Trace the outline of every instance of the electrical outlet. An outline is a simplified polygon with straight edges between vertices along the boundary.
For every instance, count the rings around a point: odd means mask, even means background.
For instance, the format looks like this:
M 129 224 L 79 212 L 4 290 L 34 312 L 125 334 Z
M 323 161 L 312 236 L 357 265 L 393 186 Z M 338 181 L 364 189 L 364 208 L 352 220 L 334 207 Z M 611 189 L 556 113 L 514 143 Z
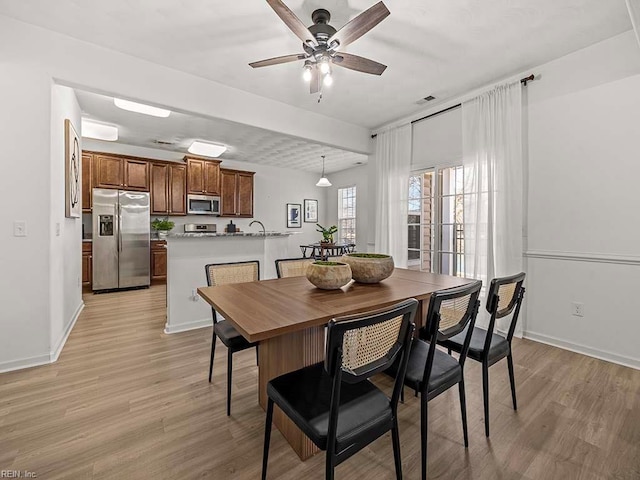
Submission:
M 584 317 L 584 304 L 580 302 L 573 302 L 572 305 L 572 315 L 575 316 L 580 317 Z

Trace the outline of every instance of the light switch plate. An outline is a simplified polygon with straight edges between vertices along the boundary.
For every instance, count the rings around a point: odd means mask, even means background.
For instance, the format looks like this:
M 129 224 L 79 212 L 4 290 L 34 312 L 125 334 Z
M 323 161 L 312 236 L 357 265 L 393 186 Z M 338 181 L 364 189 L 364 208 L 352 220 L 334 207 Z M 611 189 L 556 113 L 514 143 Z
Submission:
M 14 221 L 14 236 L 17 237 L 26 237 L 27 235 L 27 223 L 24 221 Z

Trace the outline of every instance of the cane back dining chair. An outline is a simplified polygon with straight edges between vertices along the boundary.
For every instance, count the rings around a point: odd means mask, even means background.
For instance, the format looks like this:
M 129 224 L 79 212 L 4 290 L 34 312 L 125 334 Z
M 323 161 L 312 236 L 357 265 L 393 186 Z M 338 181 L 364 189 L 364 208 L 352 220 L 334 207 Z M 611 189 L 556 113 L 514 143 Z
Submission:
M 305 276 L 307 266 L 315 261 L 315 259 L 311 257 L 296 258 L 280 259 L 275 261 L 276 270 L 278 278 L 294 277 L 299 276 Z
M 467 327 L 473 328 L 479 308 L 479 298 L 482 282 L 478 281 L 468 285 L 434 292 L 431 296 L 424 326 L 419 331 L 419 339 L 414 339 L 410 352 L 404 384 L 415 390 L 416 395 L 420 394 L 421 416 L 421 463 L 422 479 L 426 480 L 427 468 L 427 448 L 428 402 L 457 384 L 459 388 L 464 444 L 468 448 L 468 438 L 464 381 L 463 369 L 471 335 L 468 335 L 463 344 L 462 352 L 457 360 L 443 351 L 436 348 L 438 339 L 442 340 L 459 334 Z
M 511 343 L 515 329 L 525 291 L 523 284 L 525 279 L 525 272 L 511 276 L 492 279 L 487 297 L 486 308 L 491 315 L 487 330 L 476 326 L 472 331 L 472 335 L 468 353 L 468 357 L 482 364 L 485 434 L 489 438 L 489 385 L 488 368 L 506 356 L 510 381 L 513 408 L 517 411 L 517 404 Z M 450 351 L 461 352 L 465 338 L 465 332 L 458 335 L 442 341 L 442 345 Z M 508 331 L 506 337 L 495 332 L 495 324 L 497 319 L 505 317 L 512 314 Z
M 335 467 L 387 432 L 391 430 L 396 476 L 397 480 L 402 478 L 402 472 L 397 413 L 397 407 L 407 363 L 410 341 L 415 327 L 413 321 L 418 303 L 415 299 L 410 299 L 381 310 L 333 319 L 328 323 L 325 361 L 283 375 L 269 381 L 267 386 L 268 402 L 266 419 L 262 474 L 262 480 L 266 479 L 274 403 L 278 406 L 304 433 L 319 449 L 326 451 L 325 468 L 326 480 L 333 480 Z M 390 398 L 369 381 L 369 377 L 386 369 L 397 360 L 399 366 Z
M 225 320 L 219 321 L 216 310 L 212 306 L 213 326 L 209 373 L 209 381 L 211 383 L 216 343 L 218 337 L 227 348 L 228 363 L 227 368 L 227 416 L 230 416 L 231 404 L 231 397 L 233 353 L 255 347 L 259 344 L 249 342 L 237 331 L 231 323 Z M 259 260 L 238 262 L 209 264 L 205 267 L 208 286 L 259 281 Z

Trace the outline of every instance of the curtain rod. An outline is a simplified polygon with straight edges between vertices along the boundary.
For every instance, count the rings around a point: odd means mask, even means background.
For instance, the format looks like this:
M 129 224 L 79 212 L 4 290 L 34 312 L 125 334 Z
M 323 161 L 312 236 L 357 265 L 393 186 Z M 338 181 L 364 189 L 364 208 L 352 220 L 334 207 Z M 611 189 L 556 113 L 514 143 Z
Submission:
M 409 123 L 413 124 L 437 115 L 444 113 L 457 108 L 461 107 L 461 103 L 457 104 L 449 107 L 434 113 L 425 116 L 415 120 L 413 120 Z M 527 86 L 527 83 L 535 80 L 534 74 L 532 74 L 520 80 L 521 83 L 525 86 Z M 372 134 L 370 138 L 376 138 L 378 134 Z

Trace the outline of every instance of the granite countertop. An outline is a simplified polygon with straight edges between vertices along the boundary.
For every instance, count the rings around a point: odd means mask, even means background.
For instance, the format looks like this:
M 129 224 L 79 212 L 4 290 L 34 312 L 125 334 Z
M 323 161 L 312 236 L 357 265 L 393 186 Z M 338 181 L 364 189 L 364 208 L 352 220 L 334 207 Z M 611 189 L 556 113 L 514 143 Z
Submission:
M 264 234 L 260 232 L 259 233 L 253 232 L 224 233 L 200 232 L 187 233 L 181 232 L 172 232 L 167 236 L 170 238 L 186 238 L 209 237 L 263 237 L 281 237 L 290 235 L 294 232 L 267 232 Z

